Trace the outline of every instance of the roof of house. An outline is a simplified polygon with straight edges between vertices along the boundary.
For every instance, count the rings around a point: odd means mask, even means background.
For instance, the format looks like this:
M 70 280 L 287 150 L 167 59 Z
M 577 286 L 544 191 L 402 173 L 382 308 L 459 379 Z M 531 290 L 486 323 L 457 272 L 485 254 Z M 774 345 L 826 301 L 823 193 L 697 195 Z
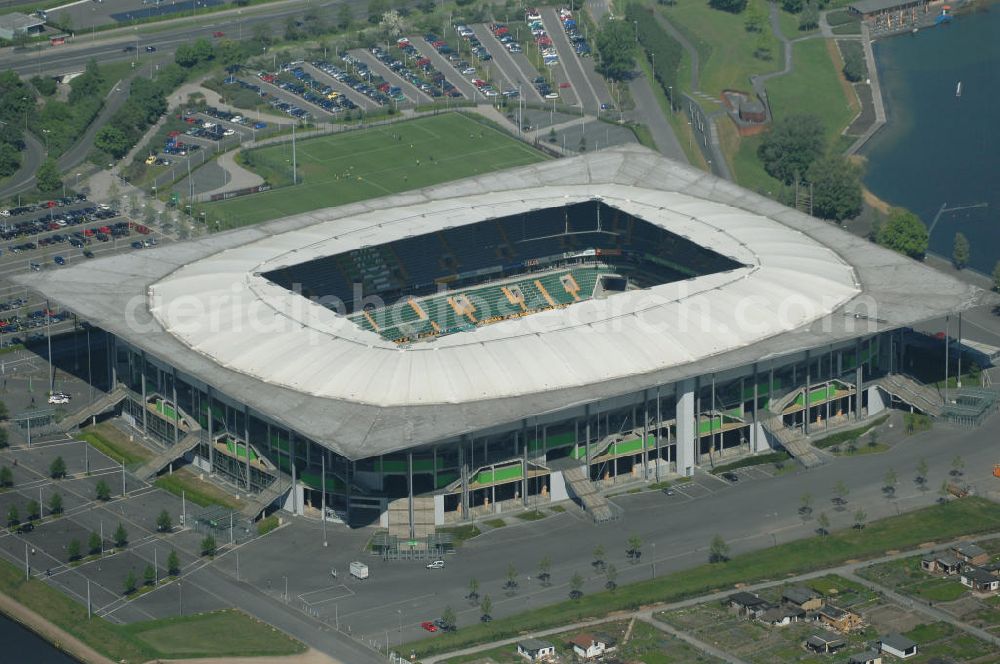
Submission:
M 897 633 L 893 633 L 880 638 L 880 642 L 883 646 L 887 646 L 900 651 L 904 651 L 917 646 L 917 643 L 909 638 Z
M 848 615 L 849 612 L 838 607 L 828 604 L 824 604 L 818 609 L 818 613 L 823 616 L 830 618 L 834 620 L 838 620 Z
M 521 649 L 529 651 L 535 651 L 546 648 L 554 648 L 553 644 L 547 641 L 531 638 L 527 638 L 518 642 L 518 645 Z
M 786 587 L 782 594 L 782 599 L 784 599 L 800 605 L 818 597 L 817 593 L 811 589 L 800 585 Z
M 0 29 L 15 31 L 22 31 L 45 24 L 45 20 L 39 17 L 33 16 L 29 16 L 19 12 L 14 12 L 0 16 Z
M 820 632 L 815 634 L 814 634 L 807 639 L 807 643 L 816 647 L 830 646 L 839 644 L 843 644 L 846 642 L 841 637 L 829 632 Z
M 983 548 L 974 543 L 968 542 L 955 545 L 952 549 L 961 555 L 971 558 L 983 555 L 988 553 Z
M 999 580 L 997 576 L 993 575 L 990 571 L 979 567 L 972 567 L 965 570 L 962 574 L 963 577 L 978 582 L 995 582 Z
M 768 622 L 779 621 L 783 620 L 787 617 L 797 617 L 805 615 L 805 611 L 797 607 L 791 607 L 787 606 L 773 606 L 769 608 L 761 614 L 761 619 Z
M 590 648 L 595 643 L 605 643 L 604 640 L 590 633 L 582 633 L 569 640 L 571 644 L 576 645 L 584 649 Z
M 865 664 L 870 661 L 878 659 L 880 656 L 878 652 L 871 650 L 868 650 L 850 655 L 848 660 L 849 664 Z
M 947 554 L 938 555 L 935 559 L 942 564 L 947 566 L 952 567 L 960 565 L 962 561 L 954 555 L 945 553 Z
M 858 0 L 857 2 L 851 3 L 850 8 L 860 13 L 865 14 L 918 3 L 926 0 Z
M 737 604 L 744 607 L 756 607 L 768 604 L 767 600 L 765 600 L 754 594 L 742 591 L 733 594 L 729 596 L 729 602 Z

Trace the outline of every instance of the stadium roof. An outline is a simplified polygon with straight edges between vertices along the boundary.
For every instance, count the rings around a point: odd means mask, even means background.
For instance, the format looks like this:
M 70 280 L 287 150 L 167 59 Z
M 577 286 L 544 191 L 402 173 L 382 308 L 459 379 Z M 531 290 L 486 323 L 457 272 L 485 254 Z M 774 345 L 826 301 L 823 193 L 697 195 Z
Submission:
M 19 276 L 18 280 L 132 344 L 276 420 L 352 459 L 362 458 L 506 424 L 598 400 L 918 322 L 975 306 L 984 296 L 979 289 L 718 178 L 637 147 L 625 147 L 471 178 L 427 189 L 309 213 L 199 239 L 92 261 L 71 268 Z M 535 208 L 556 206 L 595 197 L 738 260 L 743 267 L 511 320 L 403 348 L 262 277 L 261 272 L 340 251 Z

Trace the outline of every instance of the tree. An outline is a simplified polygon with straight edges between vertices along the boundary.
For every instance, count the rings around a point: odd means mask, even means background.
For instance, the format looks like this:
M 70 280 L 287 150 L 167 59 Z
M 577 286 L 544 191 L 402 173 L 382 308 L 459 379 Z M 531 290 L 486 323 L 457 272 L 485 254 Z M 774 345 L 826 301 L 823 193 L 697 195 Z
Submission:
M 805 176 L 813 162 L 822 155 L 825 149 L 825 139 L 822 121 L 817 116 L 806 114 L 795 114 L 775 122 L 771 131 L 764 138 L 758 149 L 757 154 L 768 174 L 788 185 Z
M 782 9 L 787 12 L 792 13 L 798 13 L 804 9 L 805 0 L 782 0 Z
M 851 82 L 859 82 L 867 76 L 867 66 L 861 50 L 852 48 L 843 54 L 844 64 L 842 70 L 846 79 Z
M 124 548 L 128 542 L 128 534 L 123 524 L 119 521 L 118 525 L 113 534 L 113 541 L 117 549 L 118 548 Z
M 110 500 L 110 489 L 107 483 L 103 480 L 99 480 L 95 487 L 95 494 L 97 499 L 101 501 L 106 501 Z
M 347 30 L 351 25 L 353 18 L 351 8 L 347 3 L 344 3 L 339 6 L 336 17 L 336 26 L 342 31 Z
M 715 535 L 710 542 L 709 551 L 709 563 L 719 563 L 728 561 L 729 557 L 729 546 L 720 535 Z
M 379 23 L 383 14 L 390 9 L 390 5 L 388 0 L 370 0 L 367 10 L 367 19 L 370 24 L 375 25 Z
M 887 220 L 880 226 L 876 240 L 881 245 L 915 259 L 922 259 L 928 247 L 928 232 L 926 226 L 914 213 L 902 208 L 893 208 L 890 212 Z
M 511 562 L 507 567 L 506 576 L 506 580 L 504 586 L 510 593 L 515 593 L 518 586 L 517 575 L 517 570 Z
M 862 509 L 860 508 L 854 512 L 854 527 L 859 530 L 862 530 L 865 526 L 867 519 L 867 513 Z
M 718 10 L 736 14 L 742 13 L 747 6 L 748 0 L 709 0 L 709 6 Z
M 569 595 L 571 599 L 578 600 L 583 596 L 582 588 L 584 583 L 584 578 L 579 572 L 575 572 L 570 580 L 570 587 L 571 589 Z
M 30 523 L 40 518 L 40 505 L 38 501 L 34 500 L 30 500 L 27 504 L 26 509 L 26 517 Z
M 627 545 L 628 547 L 626 551 L 627 556 L 633 563 L 637 562 L 641 556 L 642 539 L 637 535 L 632 535 L 628 538 Z
M 88 551 L 91 555 L 103 552 L 103 543 L 100 535 L 96 532 L 92 532 L 88 539 Z
M 875 448 L 878 444 L 878 431 L 873 429 L 869 434 L 868 443 L 867 443 L 870 448 Z
M 813 214 L 818 217 L 838 221 L 856 217 L 862 210 L 862 190 L 860 169 L 842 155 L 831 155 L 816 160 L 810 167 L 806 175 L 813 188 Z
M 800 502 L 799 513 L 803 515 L 811 514 L 813 510 L 812 506 L 813 502 L 813 496 L 808 492 L 800 495 Z
M 819 11 L 815 3 L 809 2 L 804 6 L 799 18 L 799 23 L 798 30 L 805 31 L 816 29 L 819 24 Z
M 60 172 L 55 160 L 50 157 L 43 162 L 36 172 L 36 186 L 41 192 L 50 193 L 59 191 L 63 185 Z
M 170 576 L 177 576 L 180 571 L 180 561 L 176 550 L 171 550 L 171 551 L 167 559 L 167 571 Z
M 57 87 L 55 80 L 50 77 L 44 77 L 37 75 L 31 78 L 31 85 L 42 95 L 47 97 L 55 94 Z
M 169 532 L 172 528 L 172 520 L 168 511 L 164 509 L 161 511 L 156 520 L 156 527 L 159 532 Z
M 745 31 L 750 32 L 759 33 L 763 31 L 767 17 L 766 13 L 757 2 L 750 3 L 745 15 L 744 23 Z
M 469 586 L 469 591 L 466 598 L 472 601 L 476 601 L 479 597 L 479 582 L 475 577 L 471 577 L 469 581 L 468 588 Z
M 947 502 L 948 497 L 950 494 L 949 488 L 949 484 L 948 480 L 943 480 L 941 485 L 939 488 L 939 497 L 938 502 L 943 504 L 943 503 Z
M 950 474 L 955 477 L 960 476 L 964 474 L 964 468 L 965 464 L 963 458 L 960 456 L 955 456 L 952 461 L 952 468 Z
M 7 525 L 12 528 L 16 526 L 20 523 L 20 515 L 17 506 L 12 504 L 8 509 L 7 518 Z
M 443 631 L 452 631 L 456 629 L 457 620 L 455 612 L 450 606 L 446 606 L 443 610 L 441 620 L 443 624 Z
M 49 469 L 50 477 L 54 479 L 60 479 L 65 477 L 67 472 L 65 461 L 61 456 L 57 456 L 51 463 Z
M 953 250 L 952 257 L 955 268 L 962 269 L 967 266 L 970 256 L 970 244 L 964 233 L 958 232 L 954 238 Z
M 0 467 L 0 487 L 9 487 L 13 485 L 12 471 L 9 467 L 5 466 Z
M 70 563 L 79 559 L 81 555 L 81 544 L 79 539 L 74 538 L 67 544 L 67 558 Z
M 137 579 L 134 571 L 130 569 L 126 577 L 124 584 L 124 594 L 128 595 L 134 593 L 136 589 L 137 585 Z
M 825 535 L 829 534 L 830 521 L 825 512 L 821 512 L 817 520 L 818 527 L 817 532 L 821 535 Z
M 773 56 L 773 44 L 771 38 L 765 30 L 758 33 L 754 43 L 754 47 L 753 56 L 758 59 L 764 61 L 770 61 Z
M 834 503 L 839 506 L 846 504 L 849 493 L 849 489 L 843 481 L 838 481 L 833 488 L 834 496 Z
M 9 419 L 9 411 L 4 401 L 0 401 L 0 421 L 5 421 Z
M 60 493 L 53 493 L 50 497 L 48 506 L 51 514 L 56 515 L 63 513 L 63 501 Z
M 927 462 L 925 458 L 921 458 L 918 462 L 915 470 L 916 470 L 915 482 L 923 489 L 927 481 L 927 476 L 929 471 Z
M 207 535 L 201 542 L 201 548 L 200 546 L 201 555 L 206 556 L 214 556 L 216 552 L 216 541 L 212 535 Z
M 612 563 L 605 568 L 605 574 L 606 580 L 605 587 L 612 592 L 618 587 L 616 581 L 618 574 L 617 569 Z
M 543 586 L 548 586 L 551 578 L 551 560 L 548 555 L 541 559 L 538 568 L 539 569 L 537 577 Z
M 592 566 L 599 568 L 603 568 L 606 564 L 605 555 L 606 557 L 605 548 L 601 545 L 597 545 L 594 549 L 592 553 L 593 559 Z
M 488 594 L 482 597 L 480 604 L 481 618 L 481 622 L 490 622 L 492 619 L 491 613 L 492 607 L 492 600 Z
M 95 146 L 100 150 L 110 155 L 115 159 L 119 159 L 127 154 L 131 146 L 129 139 L 126 135 L 119 127 L 111 125 L 106 125 L 97 132 L 95 139 Z
M 898 479 L 897 474 L 891 467 L 886 473 L 883 479 L 883 492 L 888 497 L 894 496 Z
M 598 71 L 606 77 L 618 81 L 624 80 L 630 77 L 635 65 L 635 33 L 632 25 L 625 21 L 605 19 L 602 24 L 594 42 L 598 53 Z
M 8 448 L 9 444 L 9 439 L 8 432 L 6 428 L 0 427 L 0 449 Z
M 147 564 L 144 570 L 143 576 L 145 585 L 150 586 L 154 585 L 156 578 L 156 573 L 155 569 L 152 564 Z
M 993 290 L 1000 291 L 1000 260 L 995 265 L 992 274 Z

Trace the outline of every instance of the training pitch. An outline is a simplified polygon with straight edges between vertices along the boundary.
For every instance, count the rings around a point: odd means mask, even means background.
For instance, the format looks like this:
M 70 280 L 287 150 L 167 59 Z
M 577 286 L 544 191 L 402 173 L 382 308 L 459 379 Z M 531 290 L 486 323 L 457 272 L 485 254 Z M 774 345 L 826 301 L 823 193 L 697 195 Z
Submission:
M 297 184 L 291 185 L 292 146 L 290 142 L 249 151 L 246 156 L 248 166 L 277 188 L 270 191 L 207 204 L 202 209 L 210 226 L 218 220 L 220 228 L 232 228 L 313 210 L 430 186 L 456 179 L 533 163 L 546 158 L 542 153 L 490 126 L 460 113 L 449 113 L 296 142 Z

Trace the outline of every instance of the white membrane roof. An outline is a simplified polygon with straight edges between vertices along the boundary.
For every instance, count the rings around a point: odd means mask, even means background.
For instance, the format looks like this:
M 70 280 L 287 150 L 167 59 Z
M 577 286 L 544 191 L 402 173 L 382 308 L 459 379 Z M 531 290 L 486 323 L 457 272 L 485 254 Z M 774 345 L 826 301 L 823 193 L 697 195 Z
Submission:
M 981 290 L 720 179 L 640 148 L 628 146 L 481 176 L 426 189 L 318 211 L 208 237 L 17 277 L 54 301 L 204 383 L 350 458 L 362 458 L 504 425 L 599 400 L 911 324 L 978 305 L 987 298 Z M 597 198 L 737 261 L 741 268 L 574 304 L 403 347 L 368 332 L 341 315 L 263 278 L 266 271 L 366 246 L 500 216 Z

